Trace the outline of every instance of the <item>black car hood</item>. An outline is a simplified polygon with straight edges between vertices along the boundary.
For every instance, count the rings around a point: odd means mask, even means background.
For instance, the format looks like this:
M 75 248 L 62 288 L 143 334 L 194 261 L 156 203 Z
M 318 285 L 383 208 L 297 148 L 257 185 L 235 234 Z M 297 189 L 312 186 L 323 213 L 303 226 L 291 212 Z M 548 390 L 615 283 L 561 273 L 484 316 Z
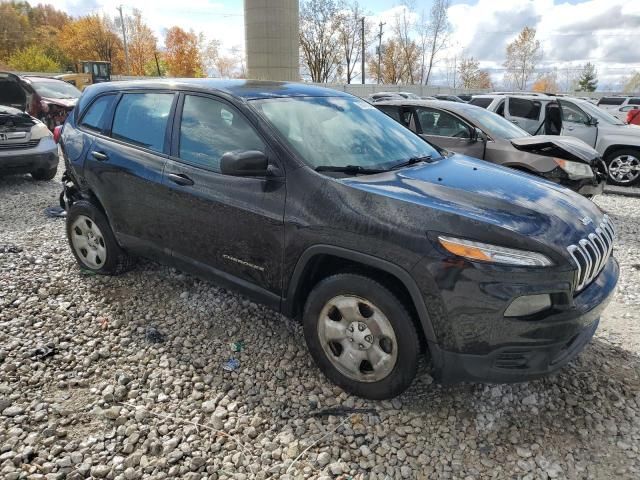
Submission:
M 386 172 L 381 174 L 355 177 L 343 180 L 345 184 L 368 192 L 422 205 L 433 209 L 469 219 L 478 224 L 489 224 L 539 241 L 557 250 L 560 246 L 555 244 L 556 238 L 573 243 L 585 236 L 585 231 L 601 222 L 603 214 L 596 205 L 575 192 L 544 179 L 460 155 L 454 155 L 428 164 Z
M 17 131 L 29 131 L 35 123 L 35 119 L 26 113 L 15 108 L 4 106 L 0 106 L 0 132 Z
M 565 136 L 540 135 L 538 136 L 528 136 L 509 140 L 516 149 L 540 155 L 560 158 L 568 160 L 582 162 L 592 165 L 595 160 L 599 159 L 600 154 L 594 149 L 581 140 L 573 137 Z

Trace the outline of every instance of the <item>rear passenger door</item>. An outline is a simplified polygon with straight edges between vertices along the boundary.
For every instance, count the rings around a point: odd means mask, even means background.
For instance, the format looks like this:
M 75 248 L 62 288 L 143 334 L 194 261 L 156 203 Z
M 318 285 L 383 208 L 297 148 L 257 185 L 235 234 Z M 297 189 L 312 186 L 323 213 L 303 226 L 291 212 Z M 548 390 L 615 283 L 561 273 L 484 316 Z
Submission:
M 281 292 L 281 270 L 283 257 L 285 189 L 284 177 L 244 177 L 221 174 L 220 159 L 225 152 L 257 150 L 266 154 L 271 165 L 278 165 L 278 160 L 268 146 L 264 138 L 242 112 L 226 100 L 212 95 L 183 92 L 180 96 L 172 140 L 171 156 L 167 163 L 163 181 L 169 195 L 165 204 L 166 214 L 172 219 L 171 246 L 174 260 L 178 265 L 207 273 L 240 289 L 245 288 L 266 303 L 279 302 Z
M 166 191 L 162 185 L 162 173 L 168 157 L 170 122 L 175 100 L 177 96 L 173 91 L 128 91 L 121 94 L 114 100 L 106 129 L 102 134 L 97 134 L 93 145 L 87 154 L 85 169 L 85 176 L 105 209 L 118 240 L 131 251 L 156 258 L 170 252 L 165 247 L 167 240 L 167 217 L 163 207 L 166 203 Z
M 543 133 L 544 126 L 541 126 L 544 120 L 544 110 L 540 101 L 538 100 L 513 97 L 506 97 L 505 102 L 504 117 L 529 133 L 533 135 Z

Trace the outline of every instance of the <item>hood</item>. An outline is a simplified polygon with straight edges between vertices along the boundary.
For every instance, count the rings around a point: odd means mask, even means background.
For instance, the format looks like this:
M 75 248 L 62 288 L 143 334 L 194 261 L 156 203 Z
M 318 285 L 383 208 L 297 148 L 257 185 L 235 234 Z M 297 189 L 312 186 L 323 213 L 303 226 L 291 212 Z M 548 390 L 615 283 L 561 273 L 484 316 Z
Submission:
M 36 122 L 35 119 L 26 113 L 12 107 L 0 106 L 0 132 L 29 131 Z
M 583 141 L 575 137 L 563 136 L 541 135 L 539 136 L 529 136 L 520 138 L 512 139 L 511 143 L 516 149 L 543 156 L 562 158 L 563 159 L 591 164 L 601 156 L 598 152 Z
M 584 237 L 588 228 L 601 222 L 603 215 L 597 206 L 577 193 L 546 180 L 510 169 L 460 155 L 454 155 L 432 163 L 374 175 L 355 177 L 343 180 L 345 184 L 369 192 L 424 206 L 471 220 L 476 226 L 480 223 L 495 226 L 500 231 L 507 230 L 538 241 L 555 251 L 562 250 L 565 255 L 564 248 Z M 461 223 L 453 221 L 450 234 L 455 235 Z
M 635 144 L 640 141 L 640 126 L 627 124 L 623 125 L 615 125 L 607 124 L 603 122 L 598 122 L 599 138 L 602 133 L 613 134 L 620 136 L 627 136 L 632 137 L 636 140 Z
M 43 97 L 43 101 L 47 102 L 46 103 L 55 105 L 63 107 L 67 109 L 69 109 L 73 108 L 77 104 L 78 100 L 77 98 L 69 99 L 58 99 L 46 97 Z

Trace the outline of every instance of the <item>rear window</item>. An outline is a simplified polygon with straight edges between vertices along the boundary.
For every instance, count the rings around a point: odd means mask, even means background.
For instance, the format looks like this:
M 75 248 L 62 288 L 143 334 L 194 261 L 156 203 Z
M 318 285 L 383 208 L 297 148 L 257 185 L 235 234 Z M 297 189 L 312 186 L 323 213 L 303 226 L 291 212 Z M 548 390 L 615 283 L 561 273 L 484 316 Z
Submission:
M 469 103 L 476 106 L 483 108 L 486 108 L 492 103 L 493 99 L 491 98 L 472 98 Z
M 101 131 L 103 127 L 104 117 L 116 95 L 107 95 L 100 97 L 93 102 L 84 115 L 80 124 L 82 126 L 92 130 Z
M 167 124 L 174 95 L 170 93 L 132 93 L 123 95 L 115 110 L 112 132 L 114 138 L 120 139 L 157 152 L 162 152 Z
M 628 104 L 633 105 L 640 105 L 640 98 L 631 98 L 630 100 L 629 98 Z
M 599 100 L 599 101 L 597 105 L 607 105 L 618 106 L 623 104 L 625 100 L 625 98 L 615 97 L 604 97 Z
M 509 115 L 516 117 L 537 120 L 540 118 L 541 102 L 526 99 L 514 98 L 509 98 Z

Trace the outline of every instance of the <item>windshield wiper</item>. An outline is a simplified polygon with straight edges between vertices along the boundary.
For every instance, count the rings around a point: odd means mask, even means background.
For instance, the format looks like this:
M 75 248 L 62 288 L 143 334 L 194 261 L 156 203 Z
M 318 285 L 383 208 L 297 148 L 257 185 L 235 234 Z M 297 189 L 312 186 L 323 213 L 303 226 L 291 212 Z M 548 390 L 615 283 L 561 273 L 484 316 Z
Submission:
M 356 165 L 338 166 L 334 166 L 328 165 L 326 166 L 319 166 L 315 168 L 315 171 L 320 172 L 338 172 L 350 174 L 373 174 L 387 172 L 389 169 L 380 169 L 368 168 Z
M 432 157 L 431 155 L 424 155 L 426 156 L 412 157 L 405 161 L 392 166 L 390 169 L 393 170 L 410 166 L 418 163 L 431 161 Z

